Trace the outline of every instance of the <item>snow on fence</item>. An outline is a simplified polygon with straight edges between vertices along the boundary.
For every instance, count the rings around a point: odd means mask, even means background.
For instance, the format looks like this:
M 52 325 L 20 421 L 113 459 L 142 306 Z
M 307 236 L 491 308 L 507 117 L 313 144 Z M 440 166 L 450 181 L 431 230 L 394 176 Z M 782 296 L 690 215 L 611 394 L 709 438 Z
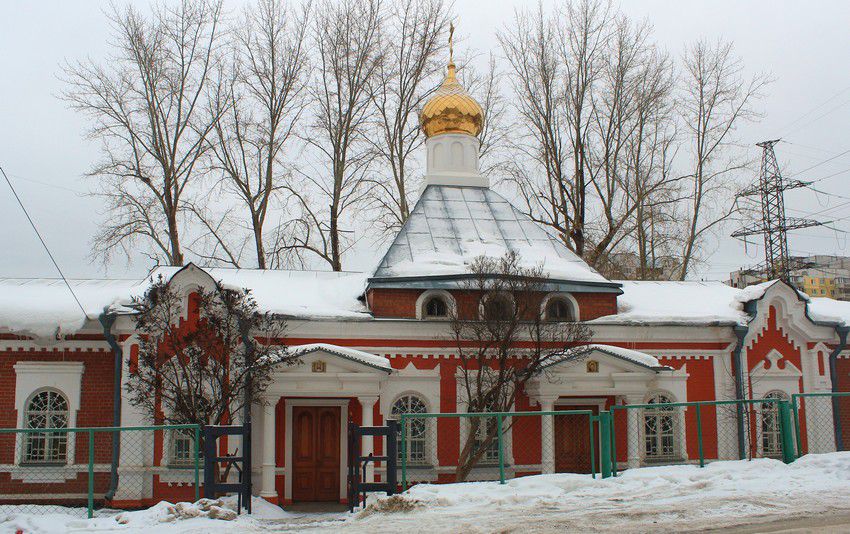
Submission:
M 399 415 L 398 463 L 403 490 L 411 483 L 431 482 L 480 481 L 504 480 L 527 475 L 568 471 L 596 475 L 599 416 L 589 409 L 542 412 L 452 413 L 405 413 Z
M 706 462 L 718 460 L 746 460 L 765 457 L 789 461 L 794 460 L 793 428 L 789 401 L 769 396 L 763 399 L 622 405 L 613 406 L 611 410 L 614 417 L 612 451 L 615 474 L 618 469 L 660 465 L 695 464 L 704 466 Z
M 532 474 L 567 472 L 614 475 L 620 470 L 637 467 L 685 464 L 704 465 L 715 460 L 746 460 L 765 457 L 791 462 L 802 454 L 846 450 L 850 444 L 850 393 L 795 394 L 790 400 L 780 395 L 769 395 L 764 399 L 615 405 L 609 411 L 581 410 L 541 412 L 469 413 L 440 414 L 408 413 L 399 415 L 399 476 L 403 488 L 422 482 L 437 483 L 459 481 L 504 480 Z
M 199 454 L 200 430 L 199 425 L 171 425 L 165 426 L 62 428 L 65 418 L 43 413 L 29 423 L 30 429 L 0 429 L 0 511 L 13 510 L 39 514 L 60 512 L 93 516 L 95 509 L 104 506 L 115 508 L 138 508 L 152 504 L 161 499 L 197 500 L 199 496 L 201 459 Z M 116 459 L 117 469 L 112 470 Z

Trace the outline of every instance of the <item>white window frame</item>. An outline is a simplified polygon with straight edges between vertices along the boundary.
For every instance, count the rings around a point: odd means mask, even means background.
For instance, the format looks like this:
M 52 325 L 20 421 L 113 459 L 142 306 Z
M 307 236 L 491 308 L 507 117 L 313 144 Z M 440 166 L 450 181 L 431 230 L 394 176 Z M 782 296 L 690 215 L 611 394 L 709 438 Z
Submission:
M 547 311 L 548 305 L 551 300 L 562 300 L 566 302 L 570 308 L 573 317 L 571 322 L 580 322 L 580 309 L 577 300 L 570 293 L 562 292 L 553 292 L 546 295 L 541 303 L 541 307 L 540 312 L 542 317 L 546 320 L 548 320 L 548 315 Z
M 650 464 L 671 461 L 684 461 L 682 431 L 681 410 L 675 407 L 669 410 L 665 409 L 642 408 L 641 412 L 640 443 L 642 461 Z M 647 449 L 647 444 L 651 437 L 647 435 L 647 418 L 652 416 L 655 420 L 656 435 L 653 439 L 656 450 L 663 449 L 663 440 L 668 434 L 663 431 L 663 418 L 669 416 L 672 421 L 672 427 L 669 432 L 669 436 L 672 440 L 672 451 L 667 454 L 650 454 Z M 652 404 L 653 399 L 661 397 L 666 398 L 668 403 L 677 403 L 675 396 L 666 391 L 654 391 L 646 397 L 644 404 Z
M 17 428 L 25 428 L 25 414 L 28 401 L 41 390 L 53 389 L 62 393 L 68 404 L 68 428 L 77 427 L 77 415 L 80 405 L 82 376 L 84 371 L 84 363 L 71 361 L 18 361 L 13 367 L 15 374 L 15 407 L 17 414 Z M 76 439 L 69 435 L 66 452 L 66 463 L 61 465 L 50 464 L 57 469 L 54 478 L 58 481 L 72 478 L 77 475 L 61 468 L 75 464 L 75 451 Z M 24 439 L 22 433 L 17 433 L 14 463 L 25 471 L 32 465 L 22 464 Z M 43 471 L 49 466 L 45 465 L 38 468 Z
M 763 402 L 759 403 L 758 414 L 758 449 L 762 457 L 781 459 L 782 455 L 782 445 L 778 402 Z M 765 399 L 773 398 L 788 401 L 790 398 L 788 394 L 782 390 L 774 389 L 766 393 L 762 398 Z M 767 430 L 765 428 L 766 418 L 766 410 L 772 415 L 774 428 Z M 770 451 L 765 446 L 765 439 L 769 439 L 772 441 Z
M 505 460 L 505 467 L 510 468 L 515 468 L 513 445 L 513 430 L 510 417 L 502 417 L 502 429 L 504 433 L 502 437 L 503 449 Z M 463 376 L 462 372 L 459 368 L 455 378 L 458 395 L 457 400 L 457 413 L 470 413 L 468 400 L 463 397 Z M 463 417 L 464 421 L 460 423 L 460 440 L 458 443 L 458 454 L 466 442 L 472 429 L 470 427 L 469 417 Z M 476 480 L 475 472 L 485 469 L 491 469 L 499 464 L 498 457 L 494 462 L 481 461 L 473 468 L 469 480 Z M 493 447 L 498 447 L 498 441 L 494 441 Z M 496 418 L 492 416 L 492 419 L 495 423 Z M 471 375 L 470 379 L 474 380 Z
M 31 394 L 24 404 L 23 424 L 22 428 L 35 429 L 70 428 L 70 403 L 67 396 L 61 391 L 56 388 L 49 387 L 37 390 Z M 64 466 L 70 463 L 69 453 L 70 443 L 76 438 L 76 433 L 63 433 L 49 432 L 41 433 L 41 437 L 45 442 L 43 448 L 46 456 L 51 443 L 64 441 L 64 456 L 50 461 L 46 457 L 34 459 L 27 456 L 29 447 L 35 433 L 25 432 L 23 436 L 20 451 L 20 466 Z M 62 411 L 65 421 L 65 427 L 60 427 L 47 426 L 43 427 L 29 427 L 29 419 L 33 411 L 31 407 L 34 400 L 39 396 L 47 393 L 48 397 L 52 394 L 61 398 L 66 408 Z M 47 411 L 48 417 L 52 412 Z
M 479 320 L 485 320 L 485 309 L 488 301 L 493 298 L 504 298 L 512 308 L 511 312 L 515 314 L 516 312 L 516 304 L 512 294 L 506 291 L 493 291 L 487 293 L 480 298 L 479 303 Z M 511 320 L 510 316 L 508 318 L 502 320 Z
M 168 430 L 166 437 L 167 449 L 165 467 L 177 469 L 193 469 L 195 465 L 194 456 L 194 434 L 195 430 L 191 428 L 185 429 L 174 429 Z M 183 439 L 187 440 L 189 445 L 189 458 L 185 460 L 178 458 L 177 449 L 178 443 Z M 200 447 L 198 450 L 199 460 L 199 464 L 203 465 L 203 451 Z
M 456 313 L 456 302 L 452 295 L 448 291 L 437 289 L 424 291 L 417 299 L 416 304 L 416 311 L 417 319 L 422 320 L 430 320 L 435 321 L 448 320 L 452 315 Z M 446 316 L 428 316 L 425 307 L 430 300 L 435 297 L 443 300 L 446 305 L 447 311 Z
M 425 425 L 424 434 L 421 440 L 423 444 L 423 458 L 421 462 L 412 460 L 410 456 L 412 451 L 409 446 L 413 438 L 408 435 L 407 460 L 406 466 L 409 468 L 423 468 L 436 467 L 436 461 L 432 462 L 431 459 L 437 460 L 433 455 L 433 444 L 437 439 L 430 439 L 435 433 L 435 421 L 427 417 L 422 419 Z M 395 397 L 389 406 L 388 419 L 395 419 L 397 414 L 393 414 L 393 410 L 396 404 L 403 399 L 412 397 L 418 400 L 424 408 L 424 412 L 403 412 L 406 413 L 430 413 L 429 406 L 426 396 L 417 392 L 403 392 Z M 402 459 L 401 440 L 401 436 L 398 437 L 398 466 L 400 469 Z M 406 418 L 405 430 L 409 435 L 411 418 Z M 401 426 L 398 431 L 401 432 Z

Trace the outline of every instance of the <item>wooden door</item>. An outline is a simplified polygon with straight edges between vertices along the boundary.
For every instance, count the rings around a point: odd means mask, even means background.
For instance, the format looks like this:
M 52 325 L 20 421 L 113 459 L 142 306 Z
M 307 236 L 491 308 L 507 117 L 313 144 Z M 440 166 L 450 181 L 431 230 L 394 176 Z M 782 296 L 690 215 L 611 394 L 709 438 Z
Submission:
M 557 415 L 554 421 L 555 457 L 555 471 L 567 473 L 591 473 L 590 450 L 590 431 L 588 415 Z M 594 414 L 598 414 L 598 406 L 570 406 L 557 409 L 566 410 L 592 410 Z M 595 443 L 598 445 L 598 438 Z
M 293 468 L 292 495 L 293 501 L 340 501 L 340 408 L 319 406 L 293 406 L 293 423 L 292 450 Z

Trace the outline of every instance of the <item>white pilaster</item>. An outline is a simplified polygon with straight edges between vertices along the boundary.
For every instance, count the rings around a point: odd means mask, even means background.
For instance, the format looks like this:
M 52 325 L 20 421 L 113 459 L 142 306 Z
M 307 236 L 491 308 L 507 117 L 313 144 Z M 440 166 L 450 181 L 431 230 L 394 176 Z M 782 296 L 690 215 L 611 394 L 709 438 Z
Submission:
M 275 410 L 278 398 L 272 397 L 270 398 L 264 398 L 262 406 L 263 422 L 262 470 L 261 487 L 260 496 L 269 500 L 274 500 L 278 497 L 275 487 L 275 471 L 276 467 L 275 454 L 276 423 Z
M 554 438 L 554 423 L 552 415 L 543 415 L 541 422 L 541 448 L 542 472 L 545 474 L 554 472 L 555 463 L 554 458 L 555 443 Z M 539 400 L 542 412 L 550 412 L 554 410 L 554 403 L 557 397 L 544 397 Z
M 363 396 L 358 398 L 362 408 L 361 427 L 374 426 L 374 420 L 373 416 L 375 403 L 379 400 L 377 396 Z M 361 451 L 363 456 L 367 456 L 371 453 L 374 453 L 374 438 L 371 436 L 363 436 L 362 441 L 362 447 Z M 374 482 L 374 463 L 370 462 L 367 466 L 365 476 L 365 482 Z
M 119 467 L 119 483 L 114 496 L 114 501 L 139 502 L 153 497 L 153 489 L 152 478 L 149 474 L 151 468 L 154 464 L 154 432 L 121 432 L 120 440 Z M 142 426 L 150 423 L 140 407 L 132 405 L 124 398 L 121 408 L 121 427 Z M 126 391 L 126 386 L 130 376 L 129 357 L 133 350 L 133 346 L 139 342 L 135 337 L 130 337 L 123 343 L 124 359 L 122 373 L 122 391 Z M 168 447 L 170 432 L 163 432 L 164 447 Z
M 641 414 L 643 410 L 637 409 L 627 409 L 627 464 L 629 468 L 636 468 L 640 466 L 640 452 L 642 428 Z M 630 405 L 638 404 L 642 404 L 644 399 L 639 396 L 630 395 L 626 397 L 626 403 Z

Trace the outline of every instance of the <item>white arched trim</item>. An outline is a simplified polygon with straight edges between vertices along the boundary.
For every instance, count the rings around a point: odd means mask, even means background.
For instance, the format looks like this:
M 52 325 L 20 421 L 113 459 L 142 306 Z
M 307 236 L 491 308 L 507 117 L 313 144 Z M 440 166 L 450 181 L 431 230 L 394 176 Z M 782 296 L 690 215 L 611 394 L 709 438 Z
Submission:
M 679 461 L 687 459 L 685 437 L 686 439 L 683 407 L 661 408 L 662 409 L 643 408 L 638 437 L 641 448 L 641 456 L 645 462 L 650 463 L 661 461 Z M 649 404 L 653 400 L 663 396 L 671 403 L 677 402 L 677 398 L 667 390 L 652 390 L 645 398 L 645 404 Z M 663 419 L 670 416 L 672 427 L 669 431 L 664 431 Z M 654 433 L 651 440 L 646 434 L 649 426 L 654 427 Z
M 392 409 L 398 401 L 405 397 L 415 397 L 420 400 L 425 407 L 425 413 L 431 413 L 431 409 L 430 402 L 427 395 L 416 390 L 411 389 L 405 390 L 395 395 L 389 405 L 390 407 L 387 417 L 392 417 L 391 413 Z
M 564 300 L 570 306 L 574 321 L 580 321 L 580 309 L 577 301 L 570 293 L 560 292 L 551 292 L 545 296 L 541 304 L 540 312 L 543 319 L 548 319 L 546 312 L 549 302 L 554 299 Z
M 417 319 L 438 320 L 446 320 L 456 313 L 456 303 L 454 298 L 448 291 L 437 289 L 424 291 L 417 299 L 415 307 Z M 430 299 L 434 297 L 441 298 L 445 302 L 448 314 L 444 317 L 428 317 L 425 312 L 425 307 Z
M 660 396 L 666 397 L 672 403 L 679 402 L 674 394 L 667 390 L 659 389 L 655 389 L 649 392 L 648 392 L 644 400 L 645 403 L 649 403 L 653 399 Z
M 436 448 L 437 444 L 436 427 L 436 420 L 425 417 L 406 419 L 405 430 L 409 438 L 406 445 L 406 452 L 409 467 L 436 467 Z M 429 401 L 426 395 L 414 390 L 405 390 L 394 397 L 390 404 L 386 417 L 390 419 L 396 418 L 393 409 L 398 402 L 406 398 L 414 398 L 422 405 L 424 412 L 403 412 L 407 413 L 430 413 Z M 398 454 L 401 458 L 401 436 L 399 436 Z
M 757 435 L 758 443 L 758 450 L 760 455 L 780 459 L 782 455 L 782 448 L 779 417 L 779 406 L 777 402 L 764 402 L 756 404 L 756 409 L 758 416 Z M 790 400 L 790 395 L 785 391 L 778 389 L 773 389 L 764 394 L 761 398 L 766 399 L 776 399 L 786 401 Z
M 516 309 L 516 305 L 513 296 L 509 293 L 505 291 L 492 291 L 494 292 L 489 292 L 482 296 L 479 301 L 479 318 L 484 320 L 485 316 L 484 312 L 487 302 L 492 298 L 505 298 L 512 308 L 515 313 Z

